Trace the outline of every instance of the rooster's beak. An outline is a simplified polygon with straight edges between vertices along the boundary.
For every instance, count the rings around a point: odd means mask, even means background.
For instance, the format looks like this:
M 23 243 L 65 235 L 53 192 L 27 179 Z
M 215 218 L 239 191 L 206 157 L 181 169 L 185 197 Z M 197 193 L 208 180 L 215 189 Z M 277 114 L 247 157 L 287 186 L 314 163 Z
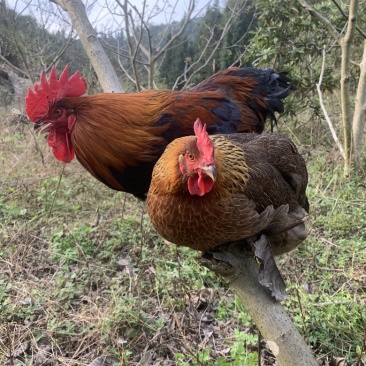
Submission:
M 51 123 L 36 122 L 34 126 L 34 132 L 35 130 L 38 135 L 44 134 L 46 138 L 48 136 L 49 128 L 50 130 Z
M 201 169 L 203 172 L 204 173 L 208 176 L 214 181 L 216 180 L 217 174 L 216 168 L 215 165 L 209 165 L 202 168 Z

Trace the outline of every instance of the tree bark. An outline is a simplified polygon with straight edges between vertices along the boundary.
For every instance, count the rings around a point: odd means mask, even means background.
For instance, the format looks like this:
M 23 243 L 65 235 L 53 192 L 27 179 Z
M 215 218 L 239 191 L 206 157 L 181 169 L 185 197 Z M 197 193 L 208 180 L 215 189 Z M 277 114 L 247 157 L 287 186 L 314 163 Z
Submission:
M 104 92 L 123 92 L 123 89 L 113 67 L 100 42 L 95 31 L 90 23 L 86 13 L 85 7 L 81 0 L 49 0 L 60 6 L 64 10 L 68 12 L 73 26 L 77 32 L 95 71 Z
M 269 291 L 258 282 L 259 267 L 252 252 L 248 250 L 249 244 L 245 241 L 241 241 L 219 248 L 217 251 L 208 253 L 201 259 L 201 263 L 222 277 L 228 282 L 230 287 L 239 297 L 261 333 L 266 340 L 268 346 L 275 356 L 281 366 L 291 366 L 295 365 L 308 366 L 319 366 L 307 345 L 295 327 L 282 305 L 271 297 Z
M 366 41 L 364 41 L 364 49 L 363 56 L 362 60 L 360 64 L 360 74 L 357 92 L 356 97 L 355 109 L 353 119 L 353 146 L 355 165 L 356 170 L 361 170 L 361 150 L 363 142 L 365 124 L 366 116 Z

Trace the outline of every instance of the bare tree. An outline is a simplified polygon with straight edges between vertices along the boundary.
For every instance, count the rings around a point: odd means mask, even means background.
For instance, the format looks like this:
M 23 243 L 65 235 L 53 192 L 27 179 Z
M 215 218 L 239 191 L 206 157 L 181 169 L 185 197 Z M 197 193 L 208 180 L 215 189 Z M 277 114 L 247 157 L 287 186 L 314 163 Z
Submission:
M 354 161 L 356 169 L 361 169 L 360 156 L 360 152 L 362 147 L 364 131 L 366 111 L 366 41 L 364 44 L 364 52 L 362 61 L 358 64 L 360 68 L 360 74 L 353 117 L 352 116 L 352 109 L 350 83 L 351 47 L 354 40 L 355 32 L 358 31 L 364 39 L 365 35 L 361 30 L 357 28 L 357 20 L 359 4 L 359 0 L 351 0 L 349 8 L 349 12 L 348 16 L 342 11 L 336 0 L 332 0 L 348 21 L 345 27 L 346 31 L 343 36 L 329 20 L 323 16 L 304 0 L 298 0 L 301 5 L 309 12 L 309 14 L 327 27 L 330 33 L 340 45 L 342 50 L 341 77 L 341 100 L 344 144 L 344 171 L 346 176 L 350 175 L 352 161 Z
M 132 65 L 136 63 L 136 57 L 134 57 L 138 48 L 143 55 L 145 59 L 144 65 L 148 72 L 148 89 L 154 89 L 154 79 L 156 64 L 158 60 L 162 57 L 164 53 L 183 33 L 190 21 L 195 7 L 195 0 L 190 0 L 189 2 L 187 12 L 180 26 L 168 42 L 163 47 L 161 43 L 154 47 L 152 40 L 152 36 L 150 31 L 149 24 L 144 18 L 146 0 L 144 0 L 143 12 L 141 13 L 137 10 L 136 6 L 131 5 L 129 1 L 125 0 L 123 6 L 124 17 L 128 42 L 130 49 L 130 57 L 132 61 Z M 132 7 L 138 16 L 138 24 L 134 21 L 130 11 L 128 11 L 128 4 Z M 147 36 L 148 44 L 146 48 L 142 42 L 142 38 L 145 32 Z M 135 72 L 135 80 L 139 80 L 137 75 Z M 122 6 L 121 2 L 118 0 L 116 1 Z M 136 66 L 132 68 L 136 71 Z M 131 22 L 131 27 L 129 26 L 129 22 Z M 136 45 L 134 49 L 133 43 Z
M 239 15 L 247 8 L 247 1 L 241 2 L 237 0 L 232 7 L 228 6 L 229 15 L 227 20 L 224 26 L 220 31 L 219 37 L 215 39 L 215 27 L 205 25 L 208 31 L 209 36 L 206 40 L 205 45 L 196 60 L 193 60 L 190 65 L 187 66 L 182 73 L 177 79 L 173 87 L 173 90 L 180 82 L 181 84 L 184 79 L 183 88 L 188 87 L 193 77 L 197 75 L 204 68 L 211 62 L 216 52 L 222 44 L 225 37 L 236 20 Z M 243 32 L 242 39 L 246 36 L 246 32 Z M 201 62 L 205 55 L 204 63 Z M 253 13 L 252 22 L 254 19 L 254 15 Z M 209 51 L 208 56 L 207 53 L 208 49 Z M 248 31 L 250 28 L 248 26 Z
M 118 57 L 118 63 L 122 70 L 130 81 L 134 84 L 137 90 L 157 88 L 155 84 L 156 75 L 159 65 L 165 53 L 182 35 L 194 17 L 194 13 L 196 6 L 195 0 L 190 0 L 187 6 L 185 14 L 181 22 L 179 23 L 173 21 L 173 16 L 174 10 L 178 4 L 177 0 L 171 6 L 173 10 L 170 16 L 166 17 L 166 24 L 162 33 L 157 37 L 152 36 L 151 25 L 154 18 L 167 10 L 168 2 L 164 2 L 162 9 L 155 6 L 149 11 L 146 0 L 143 1 L 140 9 L 128 0 L 117 0 L 111 3 L 106 1 L 105 6 L 113 16 L 117 26 L 125 32 L 127 43 L 127 48 L 117 48 L 112 45 L 107 45 L 107 47 L 114 49 Z M 166 42 L 168 32 L 174 31 L 171 38 Z M 143 87 L 143 79 L 147 80 L 147 86 Z M 127 67 L 125 61 L 128 60 Z M 145 79 L 144 74 L 148 74 Z
M 96 33 L 87 16 L 84 4 L 79 0 L 50 0 L 58 5 L 69 14 L 73 26 L 76 30 L 79 36 L 85 50 L 91 62 L 100 82 L 102 87 L 105 92 L 122 92 L 123 89 L 112 65 L 109 59 L 105 53 Z
M 41 67 L 47 71 L 60 59 L 75 39 L 75 35 L 72 30 L 66 23 L 62 23 L 62 19 L 51 8 L 49 2 L 45 0 L 41 0 L 23 3 L 17 2 L 18 8 L 16 12 L 9 9 L 6 5 L 5 0 L 0 1 L 0 15 L 4 21 L 8 31 L 17 53 L 20 57 L 22 65 L 16 65 L 4 56 L 8 50 L 6 45 L 0 45 L 0 59 L 14 69 L 14 71 L 28 77 L 33 83 L 33 71 Z M 56 47 L 48 30 L 56 21 L 59 26 L 64 25 L 64 29 L 67 34 L 63 42 Z M 24 28 L 27 26 L 29 33 L 26 37 L 22 37 L 21 30 L 21 26 L 24 33 Z M 37 8 L 37 18 L 33 13 L 33 8 Z M 31 15 L 24 16 L 25 12 Z
M 112 16 L 113 28 L 104 26 L 103 32 L 106 34 L 111 33 L 116 33 L 116 28 L 125 39 L 123 44 L 109 43 L 107 38 L 101 37 L 103 46 L 115 55 L 117 61 L 115 66 L 120 68 L 124 75 L 136 90 L 157 88 L 156 83 L 157 76 L 163 63 L 166 53 L 181 45 L 184 41 L 182 37 L 189 24 L 205 9 L 197 7 L 195 0 L 190 0 L 186 7 L 185 13 L 181 21 L 174 20 L 173 14 L 179 2 L 163 2 L 162 7 L 158 7 L 157 3 L 150 9 L 146 1 L 141 2 L 141 7 L 138 7 L 128 0 L 122 0 L 110 1 L 106 0 L 102 8 Z M 217 24 L 213 25 L 205 24 L 207 37 L 199 55 L 194 59 L 190 60 L 177 78 L 173 86 L 174 90 L 179 84 L 179 88 L 186 88 L 190 86 L 192 79 L 214 60 L 214 55 L 222 45 L 225 37 L 238 17 L 248 6 L 247 2 L 235 1 L 228 9 L 228 17 L 222 29 Z M 165 22 L 158 34 L 154 34 L 152 25 L 157 16 L 161 17 L 164 12 L 166 13 Z M 247 32 L 243 32 L 243 40 Z M 169 14 L 167 9 L 171 9 Z

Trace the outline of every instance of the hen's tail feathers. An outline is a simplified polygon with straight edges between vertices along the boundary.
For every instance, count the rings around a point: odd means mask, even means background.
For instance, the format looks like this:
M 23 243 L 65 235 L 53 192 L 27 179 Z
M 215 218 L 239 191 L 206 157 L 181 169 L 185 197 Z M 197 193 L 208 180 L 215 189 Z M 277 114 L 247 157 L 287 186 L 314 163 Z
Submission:
M 280 206 L 276 209 L 271 222 L 264 231 L 271 243 L 273 252 L 275 255 L 279 255 L 295 249 L 301 242 L 305 240 L 309 232 L 308 225 L 308 213 L 303 208 L 299 206 L 290 213 L 288 204 Z

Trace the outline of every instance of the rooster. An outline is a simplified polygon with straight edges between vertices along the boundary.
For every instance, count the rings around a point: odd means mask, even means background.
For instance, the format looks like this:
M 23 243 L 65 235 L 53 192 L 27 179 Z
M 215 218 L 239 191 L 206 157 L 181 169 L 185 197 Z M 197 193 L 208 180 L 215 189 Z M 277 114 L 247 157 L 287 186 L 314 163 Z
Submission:
M 263 133 L 265 121 L 268 116 L 275 121 L 275 112 L 283 113 L 283 99 L 288 96 L 290 89 L 288 78 L 285 73 L 276 73 L 270 69 L 242 68 L 233 68 L 217 73 L 188 91 L 146 91 L 138 93 L 106 93 L 84 96 L 87 87 L 84 78 L 77 72 L 69 77 L 67 65 L 58 79 L 54 66 L 48 79 L 42 71 L 40 82 L 34 84 L 34 88 L 28 90 L 25 110 L 29 118 L 44 133 L 48 133 L 47 141 L 56 159 L 68 163 L 76 157 L 86 170 L 103 183 L 113 189 L 127 192 L 144 199 L 148 190 L 154 165 L 168 144 L 176 138 L 193 134 L 192 121 L 198 114 L 207 126 L 209 134 L 223 134 L 241 132 Z
M 250 238 L 255 241 L 263 234 L 267 237 L 274 255 L 280 255 L 293 249 L 308 236 L 305 221 L 309 207 L 305 191 L 308 179 L 307 170 L 304 160 L 290 140 L 278 134 L 237 134 L 210 136 L 198 118 L 194 125 L 195 136 L 188 136 L 176 139 L 169 144 L 154 168 L 147 200 L 148 213 L 155 228 L 164 238 L 173 243 L 206 252 L 226 243 L 243 239 Z

